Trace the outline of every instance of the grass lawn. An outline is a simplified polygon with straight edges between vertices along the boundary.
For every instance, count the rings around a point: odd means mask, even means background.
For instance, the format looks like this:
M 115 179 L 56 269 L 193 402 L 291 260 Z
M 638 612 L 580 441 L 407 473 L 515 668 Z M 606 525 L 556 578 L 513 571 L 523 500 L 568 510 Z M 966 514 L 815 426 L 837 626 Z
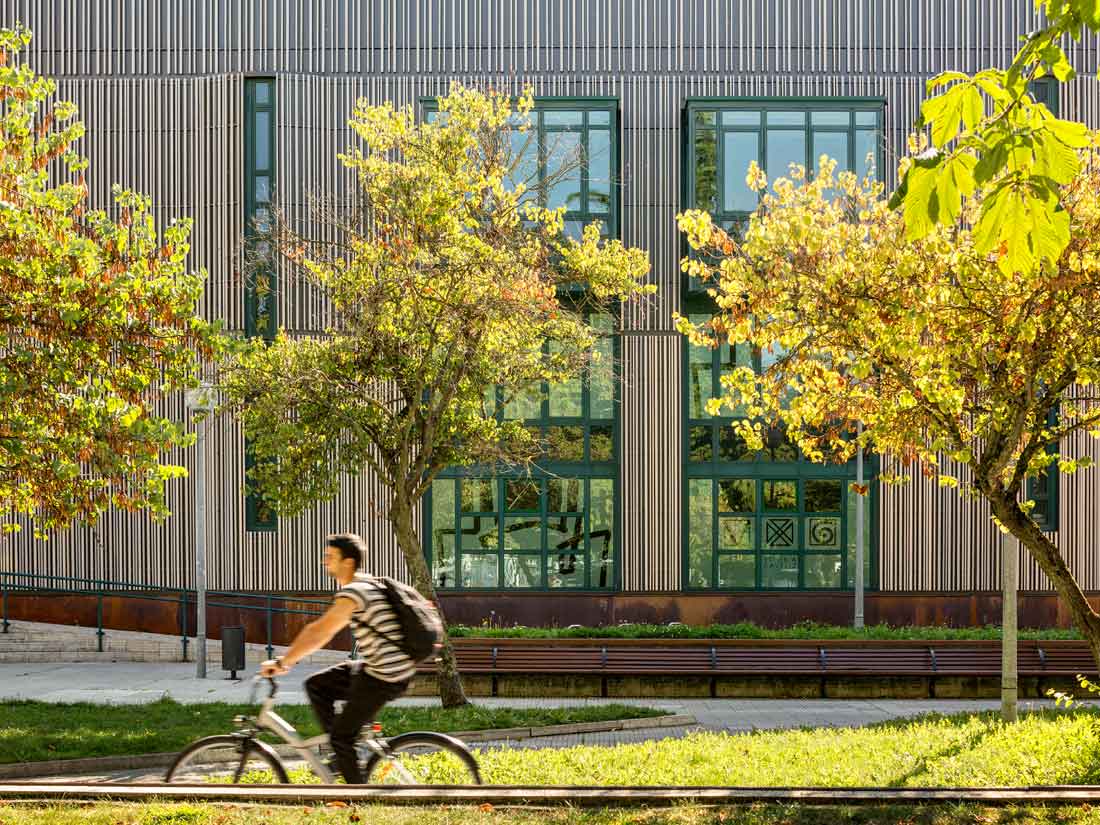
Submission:
M 1015 725 L 1005 725 L 996 713 L 933 715 L 863 727 L 767 731 L 750 734 L 698 733 L 686 737 L 612 746 L 581 746 L 549 750 L 498 749 L 479 752 L 482 777 L 489 784 L 560 785 L 666 785 L 868 787 L 920 787 L 1070 785 L 1100 783 L 1100 712 L 1084 709 L 1069 711 L 1052 710 L 1025 714 Z M 290 770 L 293 782 L 316 781 L 307 769 Z M 455 781 L 440 768 L 428 775 L 432 783 Z
M 328 808 L 209 805 L 113 805 L 33 807 L 0 804 L 0 825 L 300 825 L 347 825 L 351 823 L 401 825 L 964 825 L 1100 825 L 1100 810 L 1079 807 L 994 809 L 971 806 L 818 807 L 765 805 L 742 808 L 712 808 L 689 806 L 653 810 L 624 809 L 591 812 L 565 809 L 514 809 L 366 807 Z
M 625 624 L 603 627 L 514 627 L 450 626 L 447 631 L 454 638 L 514 638 L 547 639 L 597 638 L 654 639 L 794 639 L 817 640 L 829 639 L 918 640 L 1001 640 L 1001 627 L 995 626 L 957 628 L 938 626 L 918 626 L 896 627 L 880 624 L 857 630 L 851 627 L 802 622 L 786 628 L 765 628 L 750 622 L 733 624 L 717 624 L 701 626 L 679 625 Z M 1057 640 L 1082 638 L 1074 629 L 1022 629 L 1018 632 L 1021 639 Z
M 255 706 L 220 703 L 182 704 L 169 698 L 150 703 L 133 705 L 108 705 L 85 703 L 60 704 L 31 701 L 13 701 L 0 704 L 0 763 L 26 762 L 98 756 L 129 755 L 176 751 L 200 736 L 230 732 L 234 715 L 255 713 Z M 431 707 L 384 707 L 379 719 L 387 735 L 424 729 L 448 732 L 600 721 L 657 716 L 665 711 L 641 707 L 609 704 L 574 708 L 488 708 L 476 705 L 453 710 Z M 321 733 L 309 705 L 277 705 L 277 711 L 306 737 Z

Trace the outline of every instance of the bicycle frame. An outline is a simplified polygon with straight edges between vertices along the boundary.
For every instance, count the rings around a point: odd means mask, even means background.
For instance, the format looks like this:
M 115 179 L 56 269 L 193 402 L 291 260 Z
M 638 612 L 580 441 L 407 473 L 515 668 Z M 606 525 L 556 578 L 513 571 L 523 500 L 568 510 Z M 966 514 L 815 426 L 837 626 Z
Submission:
M 322 734 L 303 740 L 292 725 L 277 714 L 273 709 L 275 702 L 274 680 L 270 680 L 273 688 L 272 693 L 261 702 L 260 710 L 254 721 L 257 728 L 275 734 L 307 761 L 313 771 L 324 784 L 333 784 L 335 779 L 333 774 L 320 758 L 319 747 L 329 743 L 329 734 Z M 415 779 L 398 760 L 392 759 L 389 750 L 385 747 L 384 740 L 380 741 L 373 737 L 364 737 L 356 744 L 364 746 L 383 758 L 388 759 L 402 782 L 406 784 L 417 784 Z M 262 677 L 255 677 L 254 684 L 258 682 Z

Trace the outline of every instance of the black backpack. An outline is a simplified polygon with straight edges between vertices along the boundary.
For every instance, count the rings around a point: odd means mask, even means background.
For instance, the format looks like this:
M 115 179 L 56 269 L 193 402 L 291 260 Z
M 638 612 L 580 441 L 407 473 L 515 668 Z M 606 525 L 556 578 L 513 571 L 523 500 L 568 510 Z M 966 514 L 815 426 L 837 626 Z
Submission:
M 416 663 L 434 656 L 442 643 L 443 635 L 443 625 L 437 608 L 413 587 L 388 577 L 372 577 L 384 593 L 401 626 L 401 639 L 387 639 L 393 643 Z

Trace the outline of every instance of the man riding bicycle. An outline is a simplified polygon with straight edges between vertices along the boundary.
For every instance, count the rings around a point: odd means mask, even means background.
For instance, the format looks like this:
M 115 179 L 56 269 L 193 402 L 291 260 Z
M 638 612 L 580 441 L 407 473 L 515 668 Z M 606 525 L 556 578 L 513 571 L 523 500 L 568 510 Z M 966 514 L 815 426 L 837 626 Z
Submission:
M 358 657 L 316 673 L 305 681 L 306 693 L 323 728 L 329 735 L 335 764 L 349 785 L 363 782 L 355 744 L 364 725 L 373 721 L 382 707 L 405 692 L 415 672 L 416 662 L 402 650 L 402 626 L 381 585 L 373 579 L 359 572 L 365 547 L 361 538 L 353 533 L 327 536 L 324 557 L 325 569 L 339 584 L 333 603 L 325 613 L 302 629 L 284 655 L 261 664 L 261 675 L 269 677 L 285 674 L 300 660 L 318 650 L 349 624 L 358 647 Z M 338 699 L 346 702 L 340 713 L 336 713 L 334 704 Z

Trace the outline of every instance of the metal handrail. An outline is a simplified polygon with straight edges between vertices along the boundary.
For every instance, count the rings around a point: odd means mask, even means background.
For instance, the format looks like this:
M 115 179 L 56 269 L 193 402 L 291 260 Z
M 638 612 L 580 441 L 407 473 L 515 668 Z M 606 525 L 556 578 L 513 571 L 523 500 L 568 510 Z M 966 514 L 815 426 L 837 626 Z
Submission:
M 97 650 L 103 653 L 103 600 L 106 595 L 174 603 L 180 606 L 179 616 L 182 657 L 186 661 L 188 645 L 187 608 L 189 604 L 197 604 L 197 592 L 194 588 L 166 587 L 130 582 L 71 576 L 63 576 L 0 570 L 0 632 L 9 633 L 8 592 L 42 592 L 97 596 L 97 617 L 96 622 Z M 208 590 L 207 606 L 244 610 L 262 610 L 265 614 L 266 646 L 268 658 L 273 656 L 273 628 L 272 619 L 274 614 L 320 615 L 325 611 L 292 607 L 275 606 L 275 600 L 328 606 L 332 601 L 326 599 L 220 590 Z M 223 598 L 264 600 L 262 604 L 245 604 L 222 601 Z M 71 586 L 60 586 L 43 582 L 69 582 Z

